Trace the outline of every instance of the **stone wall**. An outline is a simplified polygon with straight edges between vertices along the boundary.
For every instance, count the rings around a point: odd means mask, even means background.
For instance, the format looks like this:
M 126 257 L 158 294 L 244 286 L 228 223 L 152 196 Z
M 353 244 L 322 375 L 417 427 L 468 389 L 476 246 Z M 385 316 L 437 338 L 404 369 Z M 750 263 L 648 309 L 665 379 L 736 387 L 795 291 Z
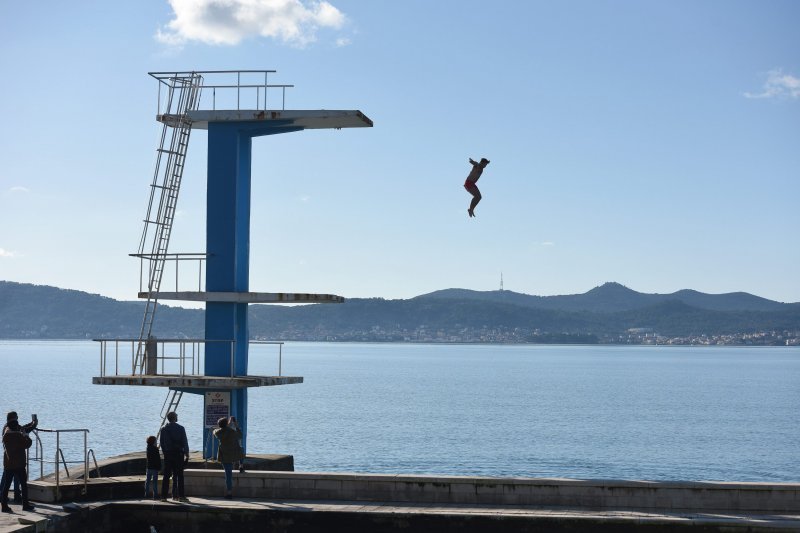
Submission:
M 509 505 L 597 509 L 639 509 L 717 511 L 748 513 L 800 513 L 800 484 L 697 482 L 653 482 L 643 481 L 452 477 L 364 474 L 248 471 L 243 474 L 234 473 L 234 495 L 239 498 L 326 500 Z M 222 496 L 224 492 L 224 477 L 220 471 L 186 470 L 186 491 L 189 496 Z

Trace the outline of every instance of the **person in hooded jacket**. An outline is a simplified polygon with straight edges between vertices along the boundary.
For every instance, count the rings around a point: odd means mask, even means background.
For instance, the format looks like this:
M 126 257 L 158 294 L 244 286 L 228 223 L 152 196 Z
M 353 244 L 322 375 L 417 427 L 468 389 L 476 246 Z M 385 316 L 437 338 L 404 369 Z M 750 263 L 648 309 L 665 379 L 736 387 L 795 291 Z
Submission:
M 31 422 L 21 426 L 22 431 L 27 435 L 32 431 L 35 430 L 38 425 L 38 417 L 34 414 Z M 14 503 L 21 503 L 22 501 L 20 486 L 18 479 L 14 477 L 13 479 L 14 491 Z M 16 411 L 10 411 L 7 415 L 7 423 L 3 426 L 2 434 L 4 434 L 8 429 L 9 422 L 14 421 L 18 421 L 18 415 Z M 5 485 L 6 475 L 4 472 L 2 479 L 0 482 L 0 488 Z
M 241 449 L 239 442 L 242 437 L 242 432 L 237 423 L 235 417 L 226 418 L 224 417 L 218 420 L 218 428 L 213 431 L 214 436 L 219 440 L 219 446 L 217 455 L 217 459 L 222 465 L 225 473 L 226 489 L 225 499 L 232 499 L 232 471 L 234 462 L 241 460 Z
M 0 506 L 2 512 L 11 513 L 12 511 L 8 504 L 8 491 L 13 479 L 18 480 L 21 490 L 23 511 L 33 511 L 35 507 L 30 502 L 28 498 L 27 473 L 27 461 L 26 450 L 31 447 L 32 441 L 24 431 L 16 418 L 9 417 L 7 427 L 2 438 L 4 449 L 3 467 L 4 466 L 3 481 L 0 491 Z

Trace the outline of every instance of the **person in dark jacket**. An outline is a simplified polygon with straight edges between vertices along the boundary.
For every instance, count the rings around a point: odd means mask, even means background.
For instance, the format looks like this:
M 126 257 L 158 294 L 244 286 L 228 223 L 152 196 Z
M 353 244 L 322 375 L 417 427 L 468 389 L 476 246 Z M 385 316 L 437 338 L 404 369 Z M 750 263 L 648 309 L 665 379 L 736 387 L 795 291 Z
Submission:
M 162 465 L 160 453 L 157 444 L 157 440 L 155 436 L 149 436 L 146 441 L 147 445 L 146 452 L 146 473 L 145 492 L 144 497 L 148 498 L 150 494 L 150 485 L 152 480 L 153 492 L 153 499 L 159 499 L 158 492 L 158 474 Z
M 27 474 L 27 461 L 26 450 L 32 445 L 32 441 L 22 429 L 16 418 L 8 421 L 7 428 L 3 435 L 2 440 L 4 448 L 4 457 L 3 461 L 4 471 L 3 477 L 4 481 L 0 490 L 0 507 L 3 512 L 11 513 L 12 511 L 8 504 L 8 490 L 13 479 L 17 479 L 21 488 L 22 504 L 22 509 L 26 511 L 33 511 L 34 507 L 29 501 L 28 497 Z
M 38 417 L 34 414 L 30 423 L 21 426 L 22 431 L 27 435 L 38 426 Z M 14 492 L 14 503 L 21 503 L 22 500 L 19 481 L 17 478 L 13 478 Z M 12 421 L 18 421 L 18 415 L 16 411 L 10 411 L 7 415 L 7 423 L 3 428 L 2 433 L 0 436 L 6 432 L 8 428 L 8 423 Z M 6 476 L 4 472 L 2 480 L 0 480 L 0 488 L 6 485 L 5 484 Z
M 217 455 L 217 459 L 222 465 L 225 473 L 226 489 L 225 499 L 232 499 L 232 470 L 234 462 L 241 460 L 241 449 L 238 441 L 242 438 L 242 432 L 237 423 L 235 417 L 230 417 L 230 419 L 223 417 L 218 420 L 218 428 L 213 431 L 213 434 L 219 442 L 219 446 Z
M 161 429 L 160 436 L 161 449 L 164 455 L 164 466 L 161 501 L 166 501 L 169 493 L 169 485 L 170 477 L 174 477 L 172 495 L 172 499 L 187 502 L 185 495 L 183 472 L 185 463 L 189 461 L 189 448 L 185 428 L 177 423 L 178 417 L 176 412 L 169 412 L 167 416 L 168 423 Z

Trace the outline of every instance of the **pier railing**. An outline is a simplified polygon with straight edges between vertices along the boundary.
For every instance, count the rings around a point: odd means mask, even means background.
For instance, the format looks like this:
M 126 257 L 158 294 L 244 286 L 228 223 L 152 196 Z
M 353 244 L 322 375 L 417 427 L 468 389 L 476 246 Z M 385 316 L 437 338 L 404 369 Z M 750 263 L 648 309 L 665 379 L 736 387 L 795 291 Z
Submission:
M 39 463 L 39 478 L 44 479 L 47 464 L 48 475 L 52 465 L 56 488 L 56 499 L 58 501 L 61 481 L 61 472 L 62 466 L 68 480 L 71 476 L 68 465 L 81 465 L 83 472 L 83 483 L 82 494 L 87 494 L 87 485 L 90 474 L 90 457 L 94 460 L 96 475 L 99 476 L 99 470 L 94 451 L 88 447 L 88 436 L 89 430 L 84 428 L 74 429 L 50 429 L 36 428 L 32 432 L 35 442 L 33 449 L 33 454 L 28 453 L 28 472 L 31 473 L 31 463 Z M 81 460 L 67 460 L 62 442 L 62 434 L 81 434 L 83 442 Z M 44 447 L 40 434 L 46 434 L 55 436 L 53 461 L 45 459 Z M 76 454 L 74 449 L 67 448 L 68 454 L 71 458 Z
M 93 339 L 100 344 L 100 376 L 141 375 L 170 375 L 195 377 L 204 375 L 204 364 L 207 345 L 212 343 L 225 345 L 230 354 L 229 377 L 236 377 L 234 360 L 235 356 L 235 340 L 173 339 L 152 338 L 146 342 L 146 346 L 144 364 L 136 365 L 138 339 L 127 338 L 123 339 Z M 277 345 L 278 351 L 277 377 L 282 375 L 282 348 L 284 343 L 280 341 L 250 341 L 249 345 Z

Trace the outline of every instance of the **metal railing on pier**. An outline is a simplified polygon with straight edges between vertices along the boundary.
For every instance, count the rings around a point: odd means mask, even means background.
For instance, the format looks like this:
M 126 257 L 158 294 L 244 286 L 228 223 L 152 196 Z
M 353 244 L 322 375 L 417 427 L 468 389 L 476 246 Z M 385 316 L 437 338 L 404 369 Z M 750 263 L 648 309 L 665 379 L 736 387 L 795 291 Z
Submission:
M 56 485 L 56 501 L 60 498 L 61 475 L 62 466 L 68 480 L 71 476 L 68 465 L 83 465 L 83 483 L 82 494 L 86 495 L 88 480 L 90 476 L 89 461 L 91 456 L 94 462 L 96 476 L 99 477 L 99 469 L 94 451 L 88 447 L 88 436 L 89 430 L 84 428 L 74 429 L 49 429 L 37 428 L 32 431 L 35 440 L 34 455 L 28 454 L 28 471 L 31 471 L 30 467 L 31 463 L 39 463 L 39 476 L 42 480 L 45 476 L 45 465 L 52 465 L 54 471 L 53 473 Z M 82 460 L 67 460 L 62 445 L 62 435 L 66 433 L 81 433 L 83 438 Z M 50 461 L 45 459 L 44 448 L 40 433 L 55 435 L 55 446 L 54 459 Z

